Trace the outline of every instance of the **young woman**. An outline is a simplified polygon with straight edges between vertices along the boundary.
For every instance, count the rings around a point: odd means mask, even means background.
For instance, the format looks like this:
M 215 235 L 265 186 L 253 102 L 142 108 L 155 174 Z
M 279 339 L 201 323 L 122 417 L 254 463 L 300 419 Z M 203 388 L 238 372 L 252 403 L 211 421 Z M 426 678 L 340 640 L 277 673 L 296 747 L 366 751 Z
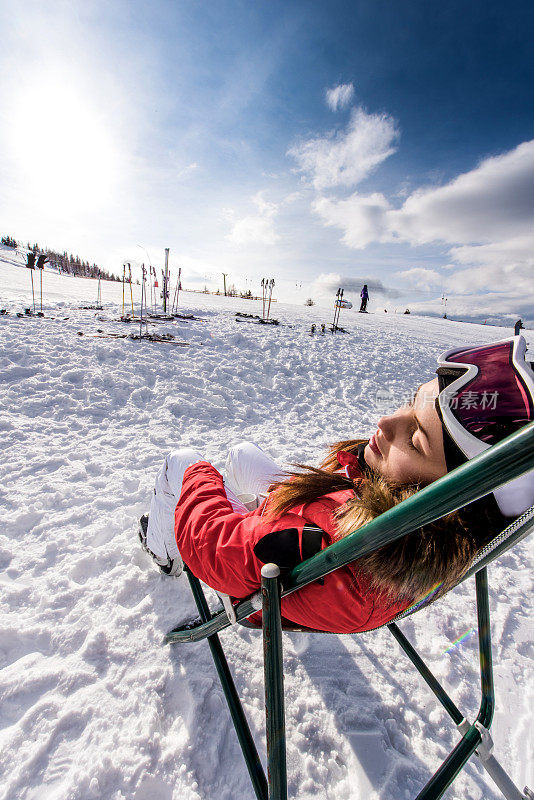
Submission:
M 378 421 L 377 430 L 369 440 L 347 440 L 333 444 L 320 468 L 300 466 L 300 471 L 283 475 L 277 465 L 256 446 L 246 442 L 231 451 L 227 465 L 228 481 L 196 451 L 185 449 L 170 453 L 158 475 L 149 516 L 141 519 L 140 539 L 164 573 L 179 574 L 183 559 L 195 575 L 217 591 L 240 599 L 259 589 L 262 564 L 272 562 L 287 570 L 362 525 L 534 419 L 534 374 L 525 360 L 525 340 L 521 336 L 493 344 L 449 351 L 439 358 L 438 377 L 420 386 L 410 403 Z M 500 488 L 496 492 L 330 574 L 281 600 L 284 621 L 312 629 L 348 633 L 378 627 L 429 593 L 442 594 L 457 582 L 480 547 L 506 525 L 506 517 L 518 515 L 534 503 L 534 471 Z M 265 496 L 257 510 L 247 511 L 236 493 L 249 492 Z

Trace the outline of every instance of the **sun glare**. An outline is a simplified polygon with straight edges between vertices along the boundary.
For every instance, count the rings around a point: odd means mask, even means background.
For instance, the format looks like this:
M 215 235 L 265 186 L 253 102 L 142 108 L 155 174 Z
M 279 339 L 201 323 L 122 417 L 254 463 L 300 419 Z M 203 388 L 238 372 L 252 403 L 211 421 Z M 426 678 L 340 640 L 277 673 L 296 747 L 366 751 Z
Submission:
M 104 116 L 93 102 L 60 75 L 56 73 L 34 77 L 18 95 L 11 131 L 11 149 L 19 175 L 32 198 L 46 198 L 47 205 L 54 204 L 60 212 L 89 210 L 108 198 L 116 182 L 117 172 L 117 153 L 111 133 L 107 130 Z

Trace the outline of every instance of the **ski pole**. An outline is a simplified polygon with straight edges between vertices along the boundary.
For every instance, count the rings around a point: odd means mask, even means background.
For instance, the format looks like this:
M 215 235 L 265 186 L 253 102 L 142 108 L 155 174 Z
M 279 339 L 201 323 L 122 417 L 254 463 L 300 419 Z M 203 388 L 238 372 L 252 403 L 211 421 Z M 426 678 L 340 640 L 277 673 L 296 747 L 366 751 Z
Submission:
M 40 271 L 40 311 L 42 314 L 42 274 L 44 266 L 44 265 L 41 259 L 41 256 L 39 256 L 37 265 Z
M 132 319 L 134 319 L 134 312 L 133 297 L 132 278 L 131 265 L 132 264 L 128 263 L 129 271 L 129 277 L 130 289 L 131 299 Z
M 336 330 L 337 322 L 338 302 L 341 290 L 339 287 L 336 294 L 336 297 L 334 307 L 334 317 L 332 326 L 332 330 L 333 334 Z
M 144 289 L 144 263 L 141 267 L 142 272 L 141 291 L 140 317 L 140 338 L 142 338 L 143 309 Z
M 335 308 L 334 316 L 335 320 L 334 325 L 334 332 L 337 331 L 339 316 L 339 303 L 341 296 L 341 289 L 338 289 L 338 291 L 336 295 Z
M 124 317 L 125 313 L 125 264 L 123 264 L 123 270 L 122 291 L 122 317 Z
M 146 277 L 146 270 L 143 262 L 141 267 L 142 271 L 141 297 L 141 303 L 140 326 L 140 338 L 142 337 L 143 315 L 143 305 L 145 308 L 145 314 L 147 310 L 146 307 L 147 303 L 146 298 L 146 287 L 145 283 Z M 148 336 L 148 322 L 146 317 L 145 323 L 146 333 Z
M 27 268 L 30 269 L 31 281 L 32 289 L 33 309 L 34 314 L 35 312 L 35 298 L 34 289 L 33 274 L 33 270 L 35 270 L 35 253 L 30 251 L 27 255 Z
M 181 268 L 179 268 L 177 282 L 173 298 L 173 302 L 171 310 L 171 313 L 177 312 L 178 308 L 178 300 L 179 296 L 180 284 Z
M 343 300 L 344 291 L 345 290 L 341 289 L 341 293 L 338 305 L 339 305 L 337 319 L 337 326 L 339 326 L 340 311 L 341 311 Z
M 340 310 L 341 312 L 343 302 L 344 290 L 345 289 L 341 289 L 341 292 L 338 304 L 338 311 L 337 316 L 336 327 L 339 328 Z
M 43 295 L 42 286 L 43 288 L 42 279 L 45 262 L 47 261 L 47 257 L 43 252 L 38 256 L 37 263 L 37 267 L 40 271 L 40 312 L 42 316 L 42 303 Z
M 154 268 L 154 297 L 155 305 L 154 310 L 156 314 L 157 312 L 157 291 L 155 290 L 159 289 L 159 285 L 157 277 L 157 273 L 155 267 Z
M 270 310 L 272 294 L 273 288 L 275 283 L 274 279 L 270 279 L 269 290 L 269 297 L 267 315 L 267 321 L 269 318 Z
M 163 313 L 167 315 L 167 301 L 169 297 L 168 284 L 169 279 L 170 275 L 170 271 L 167 267 L 167 273 L 162 269 L 162 289 L 163 309 Z
M 148 337 L 148 301 L 146 281 L 146 277 L 147 271 L 143 263 L 143 274 L 144 296 L 144 300 L 145 322 L 145 332 Z
M 262 288 L 262 318 L 265 319 L 265 285 L 266 279 L 262 278 L 261 284 Z

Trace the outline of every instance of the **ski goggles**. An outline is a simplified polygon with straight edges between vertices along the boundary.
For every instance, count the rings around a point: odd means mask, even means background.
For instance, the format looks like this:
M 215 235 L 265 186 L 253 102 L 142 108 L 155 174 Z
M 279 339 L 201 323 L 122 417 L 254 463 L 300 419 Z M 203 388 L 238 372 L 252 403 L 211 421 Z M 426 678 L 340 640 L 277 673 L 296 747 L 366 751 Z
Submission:
M 462 347 L 448 351 L 438 358 L 438 377 L 440 392 L 436 400 L 436 408 L 441 418 L 444 431 L 460 451 L 456 460 L 447 459 L 448 465 L 456 466 L 463 460 L 468 460 L 522 427 L 534 419 L 534 372 L 525 359 L 526 342 L 523 336 L 514 336 L 509 339 L 476 347 Z M 494 493 L 502 512 L 506 515 L 516 515 L 534 502 L 534 471 L 519 478 Z M 451 454 L 446 435 L 444 437 L 446 456 Z

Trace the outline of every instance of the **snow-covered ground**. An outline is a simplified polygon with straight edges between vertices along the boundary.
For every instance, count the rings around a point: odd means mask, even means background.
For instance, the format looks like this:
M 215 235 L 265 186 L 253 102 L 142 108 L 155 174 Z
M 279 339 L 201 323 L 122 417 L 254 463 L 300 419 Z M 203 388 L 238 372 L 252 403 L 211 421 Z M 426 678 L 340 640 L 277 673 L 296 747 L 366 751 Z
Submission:
M 340 322 L 350 333 L 309 337 L 310 323 L 331 322 L 323 310 L 275 303 L 272 312 L 284 325 L 268 328 L 234 320 L 235 310 L 261 314 L 261 303 L 184 293 L 179 304 L 204 320 L 156 325 L 155 331 L 172 333 L 188 347 L 97 337 L 97 330 L 121 332 L 122 285 L 102 283 L 103 312 L 81 311 L 78 306 L 96 301 L 96 282 L 44 273 L 45 319 L 17 318 L 14 312 L 30 305 L 30 278 L 27 269 L 0 260 L 0 305 L 12 313 L 0 318 L 1 441 L 0 616 L 0 800 L 247 800 L 254 796 L 206 643 L 163 647 L 164 632 L 196 614 L 186 579 L 161 576 L 137 544 L 136 522 L 147 507 L 156 470 L 170 446 L 193 445 L 222 469 L 228 446 L 242 439 L 255 440 L 283 465 L 296 461 L 316 463 L 329 441 L 373 432 L 377 418 L 434 371 L 436 354 L 456 344 L 484 342 L 510 335 L 513 331 L 428 318 L 342 311 Z M 284 634 L 284 649 L 290 797 L 381 800 L 413 799 L 459 736 L 389 634 L 384 630 L 354 637 Z M 490 568 L 497 708 L 493 730 L 497 755 L 520 787 L 534 784 L 532 714 L 534 703 L 533 593 L 534 541 L 526 540 Z M 401 624 L 467 717 L 476 715 L 478 698 L 477 640 L 474 632 L 450 650 L 452 643 L 475 626 L 472 585 L 463 585 L 436 605 Z M 221 634 L 261 757 L 265 758 L 261 633 L 236 626 Z M 501 797 L 474 760 L 445 794 L 451 800 L 496 800 Z

